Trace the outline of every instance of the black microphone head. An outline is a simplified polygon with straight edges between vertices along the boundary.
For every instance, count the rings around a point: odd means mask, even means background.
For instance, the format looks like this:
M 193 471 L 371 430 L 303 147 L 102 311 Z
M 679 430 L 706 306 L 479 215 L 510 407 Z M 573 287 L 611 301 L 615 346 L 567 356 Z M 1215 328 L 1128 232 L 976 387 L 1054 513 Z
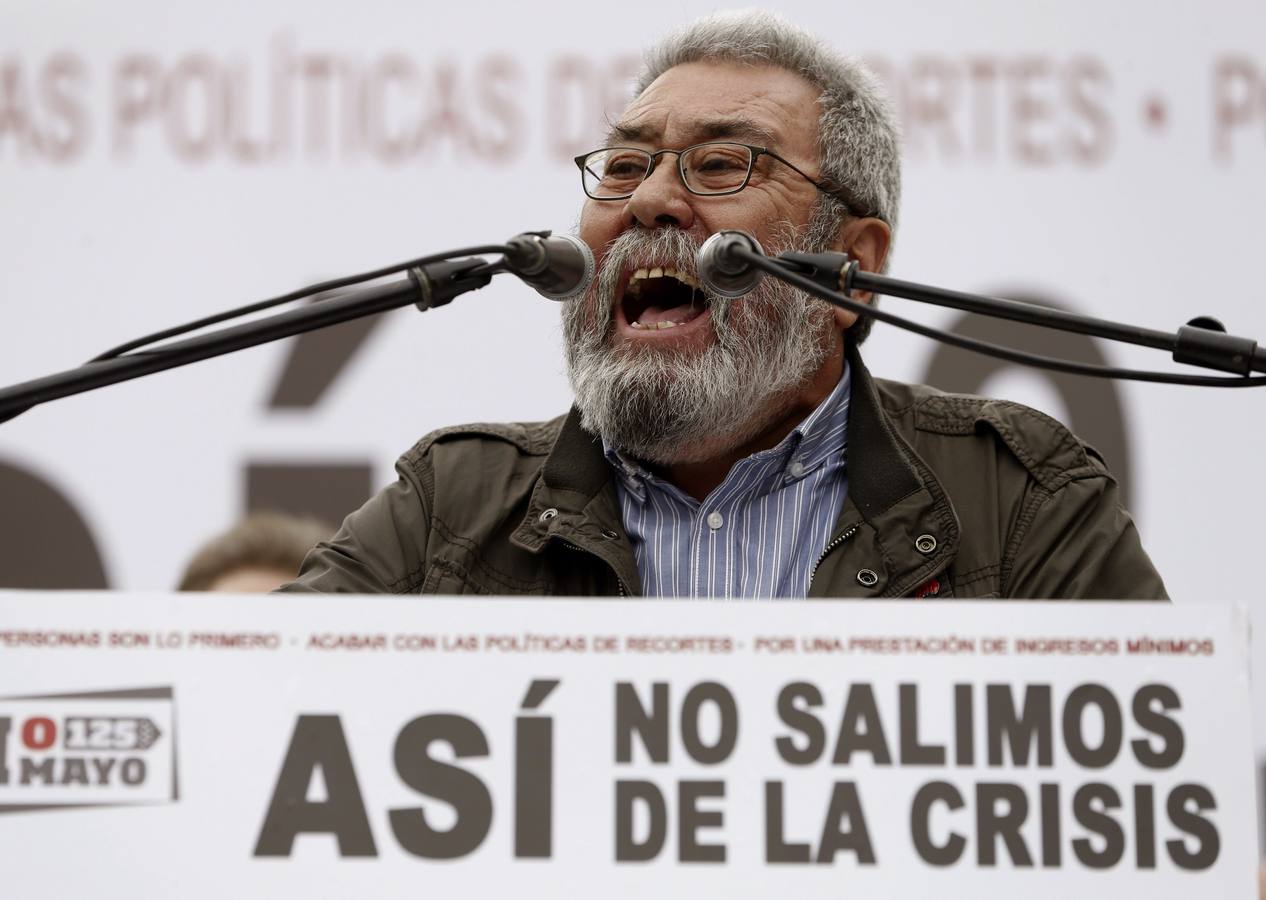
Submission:
M 585 242 L 572 235 L 542 232 L 521 234 L 507 241 L 508 252 L 504 256 L 508 269 L 546 298 L 558 301 L 567 301 L 582 295 L 591 283 L 595 273 L 595 261 L 591 250 Z
M 743 296 L 755 288 L 764 274 L 744 260 L 736 258 L 731 251 L 740 247 L 763 256 L 763 249 L 753 236 L 740 230 L 723 230 L 712 235 L 704 243 L 697 254 L 697 268 L 701 283 L 720 296 L 731 298 Z

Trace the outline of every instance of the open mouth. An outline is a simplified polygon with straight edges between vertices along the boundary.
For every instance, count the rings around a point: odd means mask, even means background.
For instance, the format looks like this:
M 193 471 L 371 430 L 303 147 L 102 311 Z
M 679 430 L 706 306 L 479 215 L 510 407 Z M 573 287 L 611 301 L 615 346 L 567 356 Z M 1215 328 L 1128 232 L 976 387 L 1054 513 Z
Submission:
M 665 330 L 687 324 L 707 311 L 709 302 L 696 279 L 686 273 L 670 268 L 640 268 L 633 272 L 623 293 L 621 307 L 625 321 L 635 330 Z

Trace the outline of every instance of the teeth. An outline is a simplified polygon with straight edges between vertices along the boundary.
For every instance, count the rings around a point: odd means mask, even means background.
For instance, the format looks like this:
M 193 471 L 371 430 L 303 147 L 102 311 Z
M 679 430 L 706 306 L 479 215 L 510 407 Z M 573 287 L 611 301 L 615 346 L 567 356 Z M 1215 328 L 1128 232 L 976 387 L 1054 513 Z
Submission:
M 662 321 L 655 323 L 643 323 L 640 321 L 630 323 L 630 327 L 641 330 L 661 330 L 676 327 L 684 323 L 671 321 Z
M 678 326 L 681 323 L 670 321 L 661 321 L 657 323 L 647 324 L 638 321 L 630 323 L 630 327 L 642 330 L 661 330 Z
M 630 277 L 630 285 L 645 279 L 664 277 L 672 277 L 686 284 L 695 289 L 699 289 L 700 285 L 697 279 L 686 273 L 673 268 L 660 267 L 648 268 L 638 268 Z

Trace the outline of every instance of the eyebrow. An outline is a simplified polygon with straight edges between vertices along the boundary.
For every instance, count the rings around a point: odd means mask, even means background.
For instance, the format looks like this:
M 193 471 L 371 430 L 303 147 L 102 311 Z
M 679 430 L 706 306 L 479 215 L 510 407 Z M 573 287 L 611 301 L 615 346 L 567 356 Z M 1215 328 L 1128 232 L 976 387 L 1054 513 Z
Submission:
M 694 142 L 724 139 L 735 139 L 763 146 L 772 146 L 777 143 L 776 136 L 771 130 L 749 119 L 741 118 L 727 118 L 699 122 L 688 128 Z M 657 129 L 644 126 L 615 124 L 607 134 L 607 146 L 614 146 L 623 143 L 652 143 L 659 134 Z

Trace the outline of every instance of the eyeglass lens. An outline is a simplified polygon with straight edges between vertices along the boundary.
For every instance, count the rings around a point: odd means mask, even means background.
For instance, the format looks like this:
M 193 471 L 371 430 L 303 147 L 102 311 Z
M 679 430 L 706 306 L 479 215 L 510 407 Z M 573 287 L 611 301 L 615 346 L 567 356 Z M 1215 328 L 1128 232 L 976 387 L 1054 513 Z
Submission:
M 680 166 L 688 189 L 701 194 L 718 194 L 737 190 L 743 186 L 751 170 L 752 158 L 750 149 L 745 145 L 720 142 L 695 146 L 680 155 Z M 616 198 L 630 195 L 646 177 L 652 167 L 653 157 L 649 152 L 627 148 L 613 148 L 594 152 L 585 160 L 583 171 L 586 194 L 598 198 Z

